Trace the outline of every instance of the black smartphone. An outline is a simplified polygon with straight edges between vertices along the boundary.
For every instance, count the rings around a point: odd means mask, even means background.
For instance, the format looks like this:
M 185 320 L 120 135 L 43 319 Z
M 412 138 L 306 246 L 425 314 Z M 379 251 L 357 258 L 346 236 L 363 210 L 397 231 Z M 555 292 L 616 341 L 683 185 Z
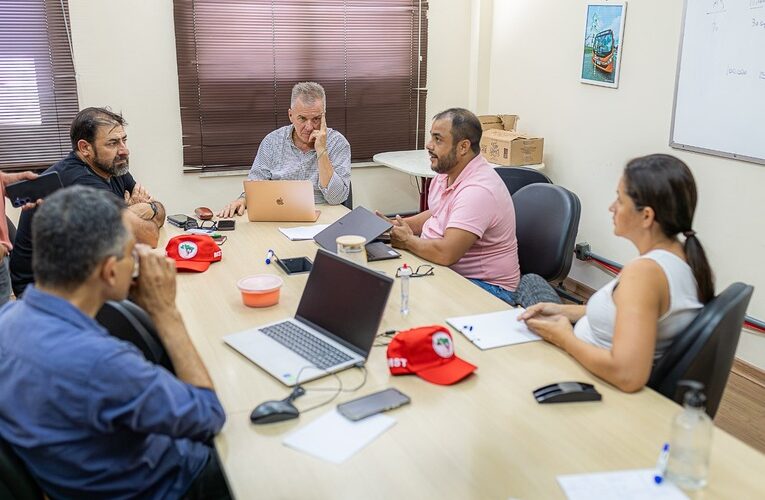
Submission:
M 390 233 L 383 233 L 378 236 L 374 241 L 377 241 L 389 244 L 391 243 L 391 237 Z
M 296 258 L 277 259 L 276 262 L 279 267 L 288 275 L 293 274 L 307 273 L 311 271 L 312 267 L 312 261 L 306 257 L 294 257 Z
M 395 388 L 389 388 L 336 406 L 339 413 L 350 420 L 357 421 L 372 415 L 396 408 L 410 402 L 410 398 Z
M 167 217 L 168 222 L 173 225 L 177 227 L 181 228 L 185 230 L 199 227 L 196 219 L 183 214 L 175 214 Z
M 235 229 L 235 222 L 237 221 L 230 219 L 221 219 L 217 221 L 217 229 L 220 231 L 230 231 Z
M 27 203 L 34 203 L 39 199 L 43 199 L 60 188 L 63 187 L 58 172 L 53 172 L 43 174 L 32 180 L 24 180 L 6 185 L 6 195 L 10 200 L 13 207 L 21 207 Z

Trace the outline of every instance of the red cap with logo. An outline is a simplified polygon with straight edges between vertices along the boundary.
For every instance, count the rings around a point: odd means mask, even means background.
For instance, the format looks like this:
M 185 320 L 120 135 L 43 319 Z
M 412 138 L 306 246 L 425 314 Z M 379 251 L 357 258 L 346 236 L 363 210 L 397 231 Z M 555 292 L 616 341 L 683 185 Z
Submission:
M 400 332 L 394 337 L 388 345 L 387 352 L 388 363 L 391 374 L 400 375 L 413 373 L 430 382 L 443 385 L 451 385 L 463 379 L 473 372 L 477 367 L 459 358 L 454 355 L 454 344 L 451 334 L 444 326 L 435 325 L 415 328 Z
M 197 234 L 184 234 L 170 239 L 166 246 L 166 255 L 176 261 L 176 269 L 179 271 L 185 271 L 202 272 L 207 270 L 212 262 L 220 261 L 222 257 L 222 252 L 220 248 L 210 236 Z

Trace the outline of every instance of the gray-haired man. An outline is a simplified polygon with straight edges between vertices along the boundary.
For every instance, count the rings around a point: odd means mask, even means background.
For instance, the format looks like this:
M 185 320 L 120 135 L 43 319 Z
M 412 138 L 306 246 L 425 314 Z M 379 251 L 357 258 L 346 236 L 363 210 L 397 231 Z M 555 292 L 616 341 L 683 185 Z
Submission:
M 350 188 L 350 167 L 351 153 L 349 143 L 340 132 L 327 128 L 325 116 L 326 104 L 325 92 L 322 86 L 314 82 L 300 82 L 293 87 L 290 107 L 288 113 L 291 124 L 280 128 L 267 135 L 261 143 L 248 176 L 249 180 L 311 180 L 314 186 L 315 203 L 340 204 L 347 199 Z M 226 206 L 217 215 L 221 217 L 230 217 L 243 214 L 246 207 L 245 199 L 241 197 Z
M 221 428 L 226 418 L 209 376 L 186 331 L 175 301 L 175 262 L 150 251 L 147 245 L 136 244 L 125 202 L 106 190 L 74 185 L 55 192 L 36 211 L 32 232 L 35 249 L 32 262 L 36 284 L 29 287 L 22 298 L 0 309 L 0 436 L 12 447 L 50 498 L 229 498 L 229 493 L 209 441 Z M 93 319 L 106 300 L 123 300 L 130 292 L 151 317 L 178 377 L 147 361 L 136 347 L 111 336 Z

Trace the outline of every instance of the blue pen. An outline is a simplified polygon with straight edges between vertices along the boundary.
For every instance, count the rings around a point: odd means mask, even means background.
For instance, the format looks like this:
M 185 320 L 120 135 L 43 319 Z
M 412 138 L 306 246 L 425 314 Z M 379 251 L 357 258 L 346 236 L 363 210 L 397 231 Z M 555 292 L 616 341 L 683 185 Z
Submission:
M 274 253 L 273 250 L 269 249 L 267 252 L 266 256 L 265 261 L 266 264 L 270 264 L 273 257 L 274 257 Z
M 656 464 L 656 472 L 654 476 L 654 481 L 656 484 L 660 484 L 663 482 L 665 474 L 669 456 L 669 443 L 665 443 L 662 448 L 662 450 Z

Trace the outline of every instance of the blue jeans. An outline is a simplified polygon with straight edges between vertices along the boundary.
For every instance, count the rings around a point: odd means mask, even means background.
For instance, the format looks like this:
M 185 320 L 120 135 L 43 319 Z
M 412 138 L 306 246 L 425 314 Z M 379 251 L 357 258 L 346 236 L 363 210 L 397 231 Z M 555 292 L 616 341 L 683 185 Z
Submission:
M 11 292 L 11 286 L 8 263 L 9 263 L 9 259 L 7 255 L 0 260 L 0 306 L 1 306 L 8 302 L 10 298 Z
M 491 284 L 481 280 L 477 279 L 467 278 L 472 282 L 481 288 L 498 298 L 506 302 L 511 305 L 516 306 L 516 296 L 515 292 L 510 291 L 503 288 L 499 286 Z

